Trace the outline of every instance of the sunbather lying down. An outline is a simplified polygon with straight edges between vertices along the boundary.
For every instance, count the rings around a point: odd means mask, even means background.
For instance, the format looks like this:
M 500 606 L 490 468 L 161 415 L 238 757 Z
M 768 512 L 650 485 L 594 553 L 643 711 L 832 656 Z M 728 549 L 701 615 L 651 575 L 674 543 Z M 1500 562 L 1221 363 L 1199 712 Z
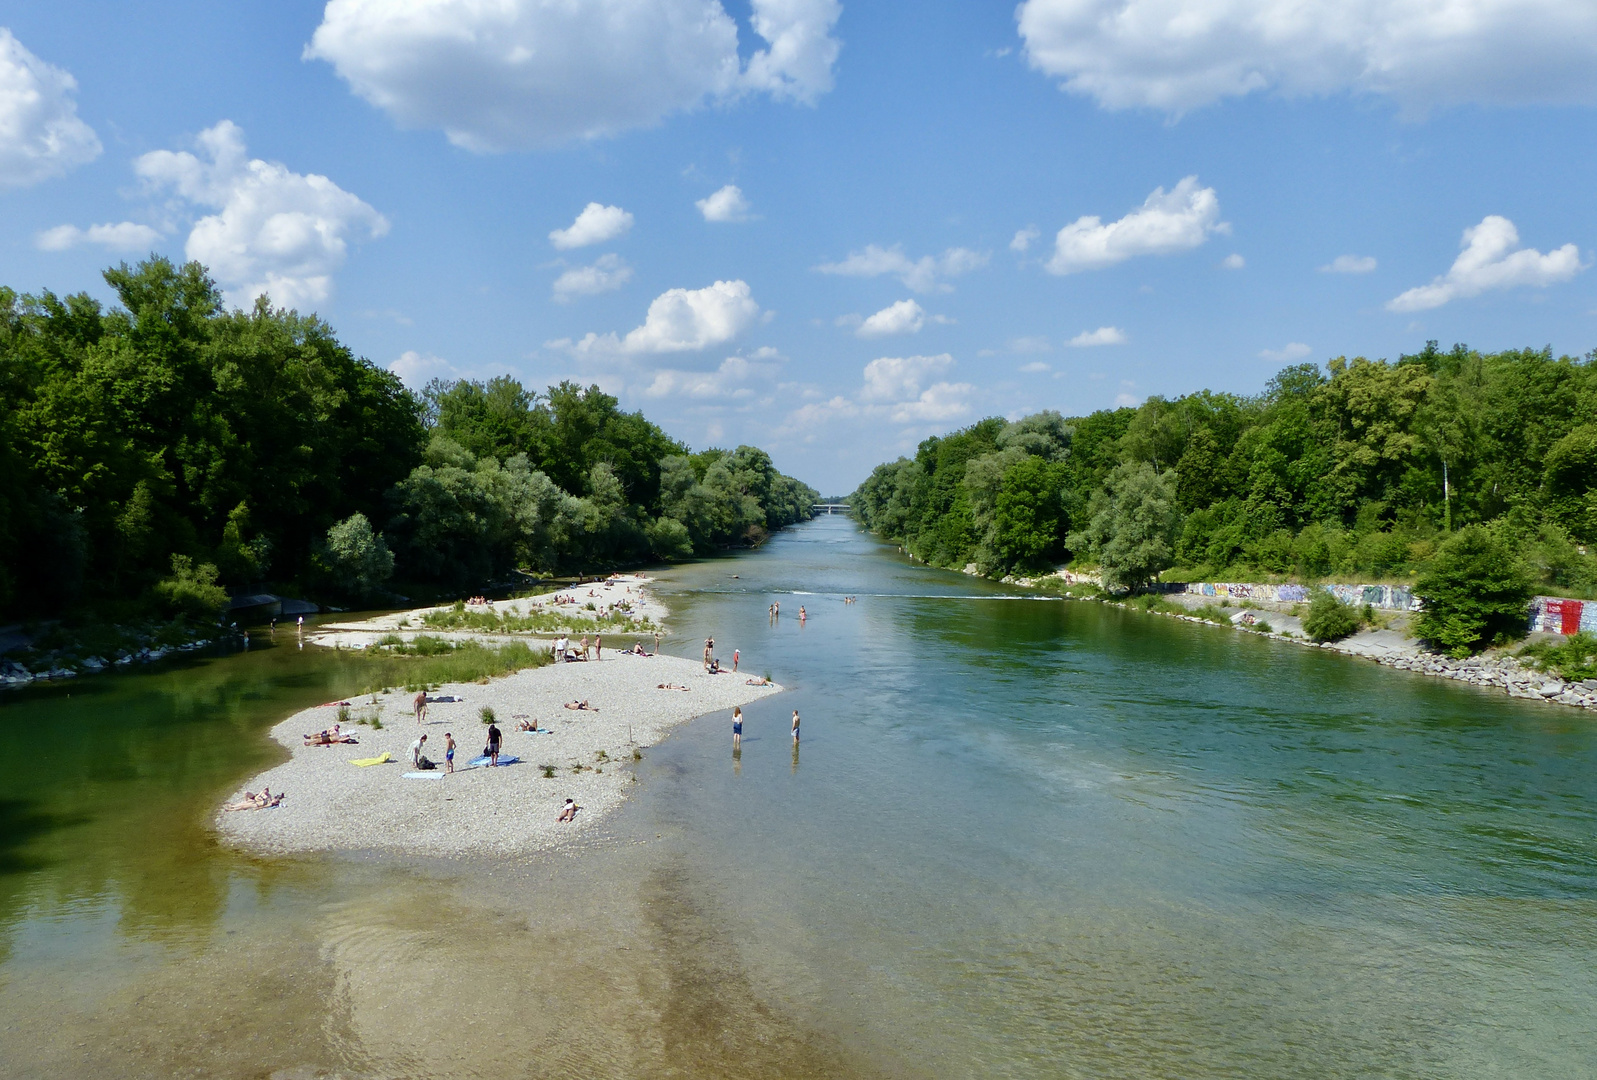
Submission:
M 304 735 L 305 745 L 320 745 L 324 746 L 338 744 L 357 744 L 357 739 L 353 736 L 341 732 L 340 725 L 335 724 L 330 728 L 317 733 Z
M 672 690 L 689 691 L 689 687 L 685 685 L 673 684 L 657 684 L 657 688 L 661 689 Z
M 769 680 L 762 677 L 753 677 L 746 679 L 746 685 L 761 686 L 771 685 Z
M 284 797 L 283 792 L 273 795 L 268 788 L 263 788 L 262 792 L 258 794 L 246 791 L 243 799 L 237 802 L 224 805 L 223 809 L 227 811 L 235 811 L 252 810 L 275 807 L 280 804 Z
M 538 724 L 536 720 L 521 720 L 516 727 L 516 731 L 525 731 L 536 732 L 538 729 Z
M 598 710 L 590 705 L 586 700 L 565 703 L 564 708 L 572 710 L 589 711 L 593 711 L 597 712 Z

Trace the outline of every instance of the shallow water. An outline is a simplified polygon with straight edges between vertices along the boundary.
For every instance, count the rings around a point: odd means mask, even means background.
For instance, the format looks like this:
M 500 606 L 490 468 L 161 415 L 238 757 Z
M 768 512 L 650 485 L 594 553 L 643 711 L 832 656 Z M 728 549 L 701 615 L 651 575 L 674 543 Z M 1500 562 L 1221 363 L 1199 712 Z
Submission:
M 13 766 L 0 783 L 0 1073 L 48 1076 L 548 1075 L 1090 1077 L 1588 1076 L 1596 1056 L 1597 740 L 1587 717 L 1254 637 L 1087 604 L 1017 598 L 988 583 L 910 565 L 836 517 L 782 533 L 760 552 L 674 569 L 659 586 L 675 610 L 673 651 L 696 656 L 704 636 L 792 688 L 749 709 L 741 757 L 733 758 L 726 716 L 697 720 L 645 755 L 636 797 L 583 848 L 519 867 L 322 859 L 255 862 L 215 848 L 203 823 L 214 800 L 270 756 L 260 733 L 288 711 L 365 685 L 358 659 L 291 647 L 0 699 L 0 751 Z M 787 736 L 792 708 L 804 716 L 799 750 Z

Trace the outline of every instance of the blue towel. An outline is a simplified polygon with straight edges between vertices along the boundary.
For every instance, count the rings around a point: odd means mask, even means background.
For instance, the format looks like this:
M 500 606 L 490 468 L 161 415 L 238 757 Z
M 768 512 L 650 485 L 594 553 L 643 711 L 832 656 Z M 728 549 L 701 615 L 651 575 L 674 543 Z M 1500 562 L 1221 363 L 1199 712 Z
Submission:
M 501 753 L 498 759 L 498 764 L 501 766 L 519 763 L 520 759 L 513 755 L 509 755 Z M 474 758 L 467 766 L 473 768 L 487 766 L 490 764 L 490 758 L 485 755 Z

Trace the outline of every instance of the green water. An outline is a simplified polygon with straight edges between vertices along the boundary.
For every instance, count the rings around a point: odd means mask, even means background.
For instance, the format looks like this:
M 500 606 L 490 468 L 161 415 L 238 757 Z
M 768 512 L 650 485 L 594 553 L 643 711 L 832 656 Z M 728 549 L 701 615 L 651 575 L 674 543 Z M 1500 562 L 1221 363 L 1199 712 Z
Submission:
M 1597 741 L 1590 718 L 1258 638 L 1091 605 L 1010 598 L 993 585 L 908 565 L 839 518 L 782 533 L 760 553 L 673 570 L 659 586 L 675 611 L 674 650 L 691 656 L 704 635 L 792 688 L 749 709 L 742 754 L 733 757 L 725 716 L 694 721 L 644 757 L 635 798 L 581 849 L 514 866 L 343 859 L 251 860 L 217 848 L 204 824 L 215 801 L 271 757 L 260 733 L 288 711 L 358 689 L 371 679 L 356 658 L 283 644 L 275 649 L 1 699 L 0 988 L 0 1073 L 11 1075 L 557 1076 L 1586 1077 L 1597 1060 Z M 792 708 L 804 715 L 802 745 L 787 738 Z

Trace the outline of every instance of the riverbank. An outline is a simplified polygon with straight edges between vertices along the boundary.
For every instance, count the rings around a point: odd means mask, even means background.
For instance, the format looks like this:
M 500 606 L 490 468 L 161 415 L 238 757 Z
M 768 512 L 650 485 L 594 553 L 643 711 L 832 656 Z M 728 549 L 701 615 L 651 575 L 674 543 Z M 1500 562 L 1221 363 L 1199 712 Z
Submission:
M 602 661 L 559 664 L 521 672 L 484 684 L 448 684 L 431 693 L 428 707 L 426 722 L 418 725 L 412 711 L 413 695 L 397 690 L 349 699 L 346 730 L 360 740 L 358 745 L 304 746 L 303 736 L 331 727 L 340 711 L 336 703 L 302 711 L 273 727 L 269 736 L 291 754 L 288 761 L 250 779 L 228 801 L 264 786 L 286 795 L 281 805 L 271 809 L 216 813 L 215 826 L 228 843 L 256 852 L 374 851 L 421 856 L 525 856 L 587 833 L 624 800 L 638 756 L 682 722 L 779 693 L 782 686 L 749 686 L 747 673 L 707 675 L 700 662 L 674 657 L 608 653 Z M 490 708 L 504 737 L 502 754 L 521 759 L 508 766 L 467 768 L 486 742 L 482 709 Z M 409 747 L 419 734 L 426 733 L 425 755 L 443 766 L 445 733 L 453 733 L 458 747 L 453 775 L 438 769 L 413 778 Z M 581 807 L 574 824 L 554 821 L 567 796 Z M 391 762 L 364 767 L 351 762 L 386 754 Z M 536 722 L 538 733 L 515 730 L 521 721 Z M 588 710 L 565 709 L 572 701 L 587 701 Z M 688 687 L 684 690 L 657 688 L 662 683 Z
M 1597 709 L 1597 680 L 1569 682 L 1529 666 L 1500 649 L 1461 659 L 1453 659 L 1426 650 L 1420 641 L 1407 633 L 1408 613 L 1382 613 L 1382 623 L 1336 641 L 1314 642 L 1304 634 L 1300 620 L 1287 605 L 1250 601 L 1248 607 L 1232 610 L 1213 598 L 1177 592 L 1156 598 L 1166 608 L 1183 608 L 1179 611 L 1098 597 L 1100 602 L 1153 614 L 1260 634 L 1281 642 L 1322 649 L 1372 661 L 1391 668 L 1457 681 L 1516 697 L 1587 709 Z M 1204 616 L 1189 613 L 1201 609 Z

